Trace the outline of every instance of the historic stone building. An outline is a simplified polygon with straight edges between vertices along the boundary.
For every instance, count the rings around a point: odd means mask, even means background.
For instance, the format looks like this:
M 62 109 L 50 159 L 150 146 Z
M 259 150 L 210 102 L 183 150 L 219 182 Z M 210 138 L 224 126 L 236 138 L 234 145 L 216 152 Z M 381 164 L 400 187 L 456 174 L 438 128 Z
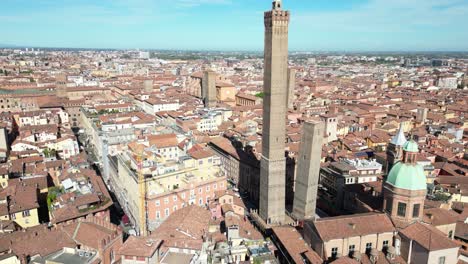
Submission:
M 320 160 L 323 140 L 324 128 L 323 122 L 306 122 L 304 123 L 299 156 L 297 161 L 298 163 L 293 208 L 293 213 L 296 219 L 309 219 L 315 217 L 316 202 L 318 185 L 320 173 Z
M 384 209 L 392 219 L 396 226 L 404 226 L 420 220 L 422 219 L 427 187 L 426 186 L 426 179 L 422 166 L 417 164 L 418 144 L 412 140 L 405 143 L 403 147 L 403 160 L 395 164 L 390 171 L 384 184 Z
M 202 90 L 205 107 L 209 108 L 216 107 L 217 100 L 216 79 L 216 74 L 214 71 L 208 70 L 203 73 L 204 74 L 202 82 Z
M 285 149 L 286 109 L 288 82 L 287 84 L 288 60 L 288 41 L 289 11 L 282 10 L 282 4 L 280 0 L 274 0 L 272 10 L 265 12 L 264 17 L 265 30 L 264 63 L 264 86 L 263 119 L 262 150 L 260 184 L 260 200 L 259 209 L 260 217 L 268 224 L 280 224 L 284 222 L 285 218 L 285 180 L 286 166 Z

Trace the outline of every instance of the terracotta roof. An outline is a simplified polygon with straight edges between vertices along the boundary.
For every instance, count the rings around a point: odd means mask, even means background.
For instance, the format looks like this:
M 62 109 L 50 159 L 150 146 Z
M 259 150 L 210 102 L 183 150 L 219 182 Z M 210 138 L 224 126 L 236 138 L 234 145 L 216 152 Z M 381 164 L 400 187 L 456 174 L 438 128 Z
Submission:
M 100 243 L 101 241 L 105 240 L 117 232 L 116 231 L 106 228 L 95 223 L 89 222 L 75 222 L 71 224 L 63 226 L 63 230 L 76 242 L 91 248 L 95 249 L 99 249 Z
M 400 231 L 400 235 L 402 235 L 410 239 L 415 241 L 427 250 L 434 251 L 458 247 L 458 245 L 454 242 L 448 238 L 442 232 L 435 228 L 427 224 L 416 222 Z
M 225 224 L 227 227 L 230 226 L 238 226 L 239 228 L 239 236 L 242 238 L 250 240 L 263 240 L 263 236 L 261 234 L 250 222 L 245 216 L 243 217 L 239 215 L 237 215 L 233 213 L 228 213 L 225 217 Z
M 37 176 L 21 178 L 17 178 L 9 180 L 9 186 L 15 185 L 24 186 L 29 186 L 37 188 L 41 190 L 44 189 L 48 188 L 48 183 L 46 174 L 41 176 Z
M 210 143 L 220 149 L 237 159 L 240 159 L 239 155 L 236 149 L 228 139 L 223 137 L 216 137 L 211 140 Z
M 293 227 L 286 226 L 288 227 L 274 227 L 273 231 L 275 235 L 291 257 L 295 263 L 304 263 L 304 257 L 312 264 L 320 264 L 324 262 L 317 253 L 307 246 L 300 233 Z
M 424 210 L 423 219 L 424 222 L 430 224 L 434 226 L 446 225 L 450 224 L 454 224 L 457 222 L 458 218 L 458 214 L 453 211 L 445 210 L 447 209 L 437 208 L 429 208 L 431 209 L 426 209 Z
M 197 160 L 202 159 L 203 159 L 214 156 L 213 152 L 209 149 L 208 148 L 206 149 L 191 151 L 189 149 L 188 153 L 191 157 Z
M 159 135 L 151 135 L 147 136 L 147 138 L 151 145 L 154 145 L 159 148 L 175 147 L 179 145 L 178 144 L 177 138 L 175 134 L 163 134 Z
M 130 236 L 125 242 L 119 250 L 118 254 L 127 256 L 148 257 L 153 256 L 155 252 L 161 244 L 162 240 L 158 239 L 154 239 L 145 237 L 140 237 Z
M 456 237 L 465 240 L 465 241 L 468 240 L 468 224 L 464 224 L 466 223 L 463 221 L 458 221 L 456 225 L 455 236 Z
M 0 245 L 4 245 L 12 250 L 13 253 L 17 255 L 33 256 L 38 254 L 42 256 L 46 256 L 64 248 L 65 247 L 75 248 L 76 244 L 70 237 L 66 235 L 60 230 L 49 230 L 44 226 L 37 226 L 39 227 L 30 228 L 22 232 L 16 232 L 6 235 L 0 236 Z
M 192 205 L 178 210 L 169 216 L 157 229 L 153 231 L 151 237 L 156 239 L 160 239 L 164 241 L 164 246 L 179 248 L 183 248 L 201 250 L 203 242 L 203 237 L 208 230 L 209 223 L 211 218 L 211 215 L 209 211 L 201 207 L 194 205 Z
M 382 213 L 367 213 L 365 214 L 360 214 L 345 216 L 332 217 L 319 219 L 313 223 L 319 235 L 323 241 L 328 241 L 333 239 L 337 239 L 381 233 L 394 232 L 395 230 L 393 223 L 387 215 Z
M 32 186 L 24 186 L 14 185 L 4 190 L 8 193 L 9 201 L 9 212 L 14 213 L 32 209 L 39 208 L 38 199 L 37 188 Z

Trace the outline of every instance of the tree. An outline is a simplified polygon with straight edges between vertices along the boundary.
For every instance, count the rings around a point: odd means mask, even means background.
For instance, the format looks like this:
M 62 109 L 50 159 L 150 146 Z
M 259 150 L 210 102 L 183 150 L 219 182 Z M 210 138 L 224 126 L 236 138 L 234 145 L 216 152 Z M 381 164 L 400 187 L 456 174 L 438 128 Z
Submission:
M 451 198 L 450 195 L 440 192 L 438 192 L 434 194 L 434 200 L 436 201 L 449 202 L 447 201 Z
M 55 186 L 54 187 L 50 187 L 48 191 L 47 200 L 47 204 L 50 209 L 52 205 L 52 204 L 55 200 L 59 194 L 63 193 L 63 189 L 59 187 Z
M 46 158 L 49 157 L 50 153 L 50 150 L 47 148 L 43 150 L 43 153 Z
M 262 262 L 260 258 L 256 257 L 255 259 L 254 257 L 253 263 L 256 264 L 261 264 Z
M 47 148 L 43 150 L 43 153 L 46 158 L 55 157 L 56 155 L 56 150 Z

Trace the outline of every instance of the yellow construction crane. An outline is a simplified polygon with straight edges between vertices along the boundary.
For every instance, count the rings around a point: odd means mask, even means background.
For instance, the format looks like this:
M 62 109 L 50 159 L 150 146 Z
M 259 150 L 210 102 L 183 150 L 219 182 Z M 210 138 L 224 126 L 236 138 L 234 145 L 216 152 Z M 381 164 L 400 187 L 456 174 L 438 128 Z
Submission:
M 144 147 L 137 153 L 138 175 L 138 179 L 140 198 L 140 221 L 141 225 L 140 230 L 140 236 L 144 236 L 148 235 L 148 226 L 147 205 L 147 201 L 146 203 L 147 195 L 147 183 L 146 178 L 143 172 L 143 163 L 146 157 Z M 166 160 L 162 157 L 158 157 L 150 155 L 149 160 L 156 162 L 163 162 Z M 172 191 L 171 189 L 166 189 L 158 180 L 152 179 L 152 181 L 157 183 L 161 188 L 167 191 Z M 185 201 L 177 191 L 174 191 L 174 193 L 181 201 Z
M 143 171 L 144 149 L 143 147 L 143 150 L 137 155 L 138 171 L 138 182 L 139 186 L 140 202 L 140 236 L 146 236 L 147 234 L 147 218 L 146 197 L 146 183 L 145 176 L 143 172 Z

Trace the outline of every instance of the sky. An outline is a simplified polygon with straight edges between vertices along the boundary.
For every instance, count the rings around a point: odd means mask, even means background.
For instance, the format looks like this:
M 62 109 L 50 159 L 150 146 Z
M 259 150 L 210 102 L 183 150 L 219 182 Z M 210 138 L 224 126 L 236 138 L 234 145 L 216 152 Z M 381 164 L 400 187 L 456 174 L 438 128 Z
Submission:
M 224 50 L 246 50 L 261 51 L 263 47 L 263 12 L 271 8 L 271 0 L 0 0 L 0 44 L 41 47 L 144 49 Z M 468 51 L 468 0 L 283 0 L 283 8 L 291 11 L 289 47 L 293 51 Z

